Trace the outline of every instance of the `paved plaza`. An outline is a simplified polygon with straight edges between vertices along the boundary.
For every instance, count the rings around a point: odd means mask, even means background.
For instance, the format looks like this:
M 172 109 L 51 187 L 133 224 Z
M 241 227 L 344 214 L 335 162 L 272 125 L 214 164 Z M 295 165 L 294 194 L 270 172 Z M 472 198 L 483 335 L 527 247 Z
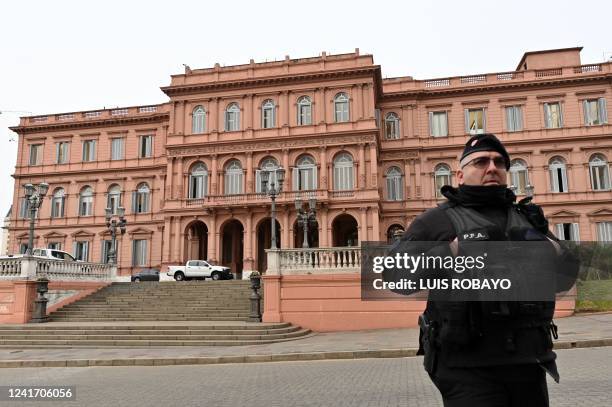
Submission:
M 422 369 L 420 357 L 406 358 L 288 362 L 199 366 L 118 367 L 1 369 L 0 382 L 6 385 L 76 385 L 77 400 L 72 402 L 44 402 L 44 406 L 110 406 L 114 407 L 163 406 L 212 406 L 219 407 L 254 406 L 352 406 L 442 406 L 438 393 Z M 608 406 L 612 395 L 610 380 L 612 376 L 612 347 L 559 350 L 559 367 L 562 377 L 560 385 L 550 381 L 551 406 L 560 407 L 568 406 L 601 407 Z M 3 402 L 3 406 L 40 406 L 39 402 Z

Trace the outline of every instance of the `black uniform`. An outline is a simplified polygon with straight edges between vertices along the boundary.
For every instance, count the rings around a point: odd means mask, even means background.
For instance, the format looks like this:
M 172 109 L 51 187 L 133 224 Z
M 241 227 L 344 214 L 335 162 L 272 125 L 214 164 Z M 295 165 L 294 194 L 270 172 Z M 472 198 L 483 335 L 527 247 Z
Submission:
M 429 300 L 424 314 L 419 321 L 421 326 L 420 353 L 425 353 L 425 367 L 441 393 L 446 407 L 461 406 L 482 407 L 522 406 L 548 406 L 548 396 L 545 374 L 546 370 L 558 381 L 558 375 L 555 363 L 555 354 L 552 350 L 552 335 L 556 336 L 556 328 L 552 322 L 554 302 L 535 303 L 537 310 L 530 315 L 518 315 L 522 312 L 508 312 L 506 317 L 499 320 L 487 317 L 487 307 L 492 307 L 491 303 L 475 302 L 446 302 Z M 429 210 L 415 219 L 394 250 L 399 250 L 410 241 L 435 241 L 452 242 L 457 236 L 456 223 L 447 211 L 449 205 L 468 209 L 473 214 L 490 223 L 490 240 L 512 240 L 506 231 L 509 215 L 515 220 L 527 219 L 522 223 L 547 232 L 547 225 L 541 212 L 535 216 L 527 216 L 516 208 L 514 193 L 503 187 L 463 186 L 457 189 L 445 185 L 441 191 L 449 200 L 447 204 Z M 534 304 L 513 304 L 509 307 L 517 311 L 523 305 L 530 305 L 533 311 Z M 532 204 L 530 208 L 538 212 L 540 208 Z M 559 292 L 571 287 L 560 287 Z

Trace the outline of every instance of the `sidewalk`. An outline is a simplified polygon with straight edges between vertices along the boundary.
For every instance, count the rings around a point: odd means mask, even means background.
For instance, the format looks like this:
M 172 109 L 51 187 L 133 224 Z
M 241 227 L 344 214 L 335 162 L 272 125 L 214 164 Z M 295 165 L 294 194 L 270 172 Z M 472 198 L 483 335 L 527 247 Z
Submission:
M 24 349 L 0 349 L 0 368 L 17 367 L 67 367 L 149 365 L 167 365 L 241 363 L 307 360 L 370 358 L 399 357 L 415 356 L 418 345 L 418 328 L 410 329 L 393 329 L 314 334 L 303 339 L 265 345 L 236 346 L 121 348 Z M 555 349 L 586 347 L 612 346 L 612 313 L 601 313 L 564 318 L 555 320 L 559 328 L 559 340 L 555 341 Z

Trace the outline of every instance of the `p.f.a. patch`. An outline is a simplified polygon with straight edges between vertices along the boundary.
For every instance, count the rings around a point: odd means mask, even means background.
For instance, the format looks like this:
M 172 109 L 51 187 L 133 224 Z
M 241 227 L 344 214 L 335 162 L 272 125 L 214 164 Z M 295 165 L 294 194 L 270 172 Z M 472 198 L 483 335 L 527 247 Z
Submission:
M 485 240 L 489 240 L 489 234 L 484 230 L 475 230 L 473 231 L 465 232 L 460 235 L 460 240 L 467 240 L 474 241 Z

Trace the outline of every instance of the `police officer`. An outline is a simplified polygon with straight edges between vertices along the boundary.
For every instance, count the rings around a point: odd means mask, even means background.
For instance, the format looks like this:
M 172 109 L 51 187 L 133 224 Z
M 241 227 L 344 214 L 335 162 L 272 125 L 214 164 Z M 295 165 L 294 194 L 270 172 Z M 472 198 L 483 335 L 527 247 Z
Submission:
M 421 332 L 419 353 L 425 355 L 424 365 L 432 380 L 440 392 L 446 407 L 465 406 L 476 407 L 549 406 L 546 378 L 546 372 L 559 381 L 552 344 L 552 337 L 556 337 L 556 327 L 552 322 L 555 301 L 544 301 L 528 303 L 489 303 L 473 301 L 433 301 L 430 294 L 426 309 L 419 321 Z M 577 263 L 548 230 L 548 224 L 540 208 L 526 201 L 517 204 L 515 194 L 506 186 L 507 172 L 510 166 L 510 157 L 502 143 L 493 134 L 482 134 L 471 137 L 466 144 L 456 173 L 459 187 L 444 186 L 441 191 L 448 201 L 416 217 L 405 234 L 392 250 L 400 251 L 412 242 L 448 242 L 447 250 L 456 256 L 462 244 L 462 236 L 477 236 L 492 240 L 517 240 L 515 230 L 537 233 L 554 248 L 554 252 L 567 266 L 565 272 L 571 276 L 557 287 L 557 291 L 566 291 L 573 283 L 572 277 L 577 273 Z M 476 230 L 483 233 L 469 233 Z

